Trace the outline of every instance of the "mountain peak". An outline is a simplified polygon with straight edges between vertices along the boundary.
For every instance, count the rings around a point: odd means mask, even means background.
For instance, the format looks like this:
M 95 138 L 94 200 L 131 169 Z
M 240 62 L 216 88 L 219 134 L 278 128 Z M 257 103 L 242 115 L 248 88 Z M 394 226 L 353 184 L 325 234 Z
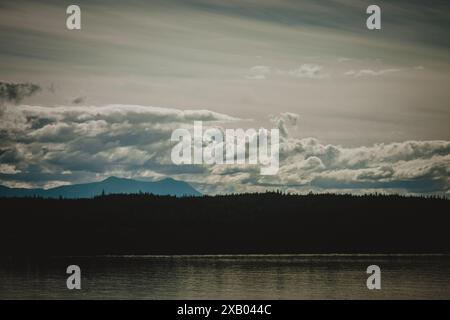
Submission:
M 109 182 L 120 181 L 129 180 L 129 179 L 117 177 L 115 176 L 111 176 L 107 178 L 101 181 L 104 182 Z
M 145 181 L 111 176 L 99 182 L 79 184 L 61 186 L 45 190 L 43 189 L 22 189 L 0 188 L 0 197 L 16 197 L 39 196 L 46 198 L 55 198 L 59 197 L 68 198 L 89 198 L 104 194 L 128 194 L 145 193 L 157 195 L 188 196 L 199 196 L 202 194 L 184 181 L 178 181 L 169 177 L 158 181 Z

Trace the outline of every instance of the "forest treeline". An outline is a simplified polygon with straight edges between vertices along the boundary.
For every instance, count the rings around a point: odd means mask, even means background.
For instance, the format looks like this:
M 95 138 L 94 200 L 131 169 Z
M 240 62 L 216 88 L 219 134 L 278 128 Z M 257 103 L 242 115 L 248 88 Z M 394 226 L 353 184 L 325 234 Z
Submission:
M 289 195 L 278 193 L 262 193 L 219 196 L 187 197 L 157 196 L 146 194 L 122 195 L 108 195 L 87 199 L 0 198 L 0 243 L 1 255 L 83 255 L 106 254 L 239 254 L 256 253 L 260 254 L 309 253 L 450 253 L 450 200 L 437 197 L 411 197 L 379 195 L 360 196 L 325 194 Z

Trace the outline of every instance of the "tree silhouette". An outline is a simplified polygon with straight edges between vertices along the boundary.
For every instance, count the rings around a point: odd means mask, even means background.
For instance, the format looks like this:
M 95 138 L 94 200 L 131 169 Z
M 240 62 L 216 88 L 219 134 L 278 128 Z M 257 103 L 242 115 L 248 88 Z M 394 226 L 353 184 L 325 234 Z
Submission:
M 450 234 L 447 229 L 450 224 L 450 202 L 446 198 L 437 196 L 423 197 L 410 197 L 394 195 L 346 195 L 324 194 L 292 195 L 278 192 L 192 197 L 157 196 L 143 193 L 127 195 L 104 195 L 91 199 L 45 199 L 36 197 L 24 198 L 0 198 L 1 213 L 0 218 L 0 255 L 45 255 L 138 254 L 210 254 L 241 253 L 424 253 L 450 253 Z

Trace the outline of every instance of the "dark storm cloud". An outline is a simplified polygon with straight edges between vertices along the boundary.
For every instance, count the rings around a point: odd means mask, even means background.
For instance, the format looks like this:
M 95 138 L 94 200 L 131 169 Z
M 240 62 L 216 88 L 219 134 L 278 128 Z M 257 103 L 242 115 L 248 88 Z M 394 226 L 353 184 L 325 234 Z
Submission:
M 0 103 L 10 102 L 17 104 L 27 97 L 29 97 L 41 90 L 41 88 L 39 85 L 31 83 L 18 83 L 4 82 L 0 82 Z
M 86 97 L 82 96 L 81 96 L 74 98 L 72 101 L 72 103 L 77 104 L 77 105 L 82 104 L 86 101 Z

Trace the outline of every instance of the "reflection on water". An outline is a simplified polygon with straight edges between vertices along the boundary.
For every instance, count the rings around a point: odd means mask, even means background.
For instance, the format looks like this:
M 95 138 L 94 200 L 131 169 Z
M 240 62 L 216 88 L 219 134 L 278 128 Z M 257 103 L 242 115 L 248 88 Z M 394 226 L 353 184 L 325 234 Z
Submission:
M 24 259 L 0 258 L 0 299 L 212 299 L 418 299 L 450 299 L 450 256 L 421 255 L 409 256 L 345 255 L 274 255 L 266 256 L 240 255 L 236 256 L 144 256 L 80 257 L 50 258 L 43 261 Z M 66 290 L 66 267 L 71 264 L 80 265 L 82 272 L 82 290 Z M 366 286 L 366 267 L 372 264 L 380 265 L 382 273 L 382 290 L 368 290 Z

